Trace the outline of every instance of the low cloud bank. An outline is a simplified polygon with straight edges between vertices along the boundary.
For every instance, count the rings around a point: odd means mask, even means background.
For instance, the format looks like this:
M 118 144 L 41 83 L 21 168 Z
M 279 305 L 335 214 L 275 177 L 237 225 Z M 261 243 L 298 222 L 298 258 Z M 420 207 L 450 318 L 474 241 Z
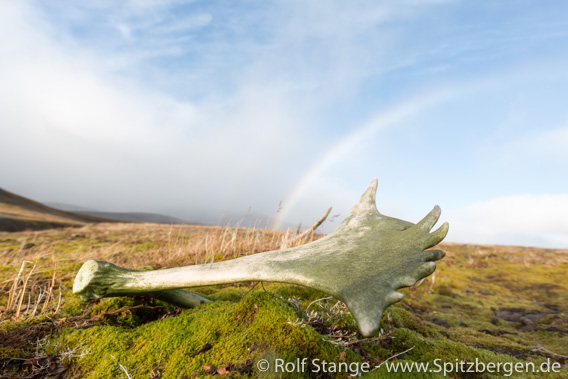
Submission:
M 464 242 L 494 244 L 509 244 L 548 247 L 553 248 L 568 248 L 568 224 L 566 215 L 568 214 L 568 194 L 549 194 L 547 195 L 520 195 L 497 198 L 482 202 L 478 202 L 462 208 L 450 210 L 446 213 L 446 219 L 450 221 L 450 233 L 447 240 L 459 242 Z

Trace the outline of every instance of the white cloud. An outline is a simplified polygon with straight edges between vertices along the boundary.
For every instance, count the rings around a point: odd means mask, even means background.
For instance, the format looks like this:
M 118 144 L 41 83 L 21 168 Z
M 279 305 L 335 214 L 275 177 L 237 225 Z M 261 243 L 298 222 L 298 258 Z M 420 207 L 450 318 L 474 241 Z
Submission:
M 267 87 L 243 87 L 229 105 L 224 98 L 200 103 L 177 99 L 138 81 L 107 72 L 92 51 L 52 39 L 51 27 L 38 21 L 38 17 L 30 8 L 4 4 L 0 10 L 3 27 L 17 32 L 18 42 L 13 44 L 13 33 L 2 33 L 0 40 L 3 55 L 11 58 L 0 61 L 0 126 L 0 160 L 13 164 L 1 166 L 3 185 L 41 200 L 57 200 L 125 210 L 165 207 L 181 212 L 197 208 L 235 212 L 246 210 L 249 205 L 263 209 L 276 209 L 282 184 L 293 179 L 294 171 L 289 169 L 301 160 L 308 142 L 296 138 L 303 122 L 288 107 L 288 101 Z M 290 153 L 293 139 L 296 153 Z M 39 181 L 43 186 L 33 185 Z
M 531 195 L 527 194 L 498 198 L 473 204 L 462 208 L 450 210 L 445 214 L 445 218 L 450 224 L 450 232 L 447 239 L 451 241 L 477 243 L 539 246 L 557 248 L 568 248 L 568 224 L 566 216 L 568 212 L 568 194 Z
M 405 145 L 391 136 L 374 134 L 377 124 L 403 124 L 410 114 L 421 125 L 423 104 L 436 103 L 440 90 L 449 87 L 443 79 L 424 85 L 414 71 L 408 77 L 402 71 L 414 67 L 421 72 L 430 72 L 428 62 L 440 60 L 440 67 L 456 63 L 446 59 L 453 54 L 466 55 L 470 45 L 461 41 L 478 36 L 469 30 L 449 41 L 425 40 L 406 29 L 421 30 L 420 12 L 436 2 L 389 2 L 361 1 L 354 5 L 339 1 L 326 3 L 326 8 L 302 1 L 274 3 L 248 2 L 235 5 L 210 2 L 183 5 L 184 11 L 174 8 L 180 1 L 134 1 L 40 2 L 39 1 L 0 2 L 0 47 L 3 58 L 0 62 L 0 161 L 13 163 L 0 167 L 0 175 L 6 188 L 41 200 L 60 201 L 109 210 L 168 211 L 176 216 L 191 218 L 192 211 L 212 212 L 212 223 L 222 211 L 264 213 L 272 216 L 279 203 L 320 166 L 328 147 L 333 151 L 349 143 L 355 125 L 365 125 L 355 140 L 369 145 L 366 149 L 354 143 L 344 149 L 341 165 L 329 165 L 324 175 L 316 175 L 288 222 L 310 222 L 331 205 L 344 214 L 363 188 L 352 189 L 356 181 L 364 187 L 373 176 L 389 175 L 394 182 L 415 175 L 416 161 L 441 160 L 443 152 L 435 156 L 410 150 L 422 136 L 405 129 Z M 522 225 L 509 229 L 506 219 L 486 230 L 480 219 L 490 212 L 481 206 L 456 211 L 451 233 L 466 240 L 513 241 Z M 558 130 L 529 141 L 529 150 L 515 146 L 510 149 L 517 159 L 519 151 L 553 150 L 564 154 L 568 133 Z M 454 145 L 458 130 L 435 128 L 446 148 Z M 562 231 L 541 234 L 544 244 L 563 243 Z M 396 109 L 421 93 L 432 95 L 432 101 Z M 400 155 L 388 156 L 367 152 L 385 146 Z M 395 79 L 381 76 L 390 69 Z M 491 223 L 500 217 L 490 216 Z

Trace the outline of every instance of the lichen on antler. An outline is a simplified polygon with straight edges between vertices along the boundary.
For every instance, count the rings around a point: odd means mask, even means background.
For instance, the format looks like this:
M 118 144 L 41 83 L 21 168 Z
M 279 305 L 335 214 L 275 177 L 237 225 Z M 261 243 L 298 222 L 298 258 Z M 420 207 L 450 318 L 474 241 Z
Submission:
M 423 220 L 415 224 L 380 214 L 375 207 L 376 178 L 347 217 L 334 232 L 314 242 L 296 247 L 251 255 L 223 262 L 144 272 L 123 269 L 105 262 L 87 261 L 77 275 L 72 291 L 86 299 L 114 296 L 155 293 L 190 287 L 247 281 L 267 281 L 292 283 L 320 290 L 334 296 L 346 303 L 364 336 L 370 336 L 378 331 L 382 313 L 386 307 L 403 298 L 397 289 L 410 286 L 434 272 L 436 266 L 434 262 L 445 255 L 441 250 L 427 250 L 442 241 L 448 230 L 448 224 L 444 223 L 438 230 L 430 232 L 440 216 L 440 209 L 437 205 Z

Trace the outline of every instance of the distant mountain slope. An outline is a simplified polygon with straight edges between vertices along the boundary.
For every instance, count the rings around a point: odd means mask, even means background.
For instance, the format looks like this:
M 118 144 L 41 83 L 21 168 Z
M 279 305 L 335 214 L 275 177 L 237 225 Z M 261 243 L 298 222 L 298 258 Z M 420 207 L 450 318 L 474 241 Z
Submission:
M 110 218 L 123 221 L 144 222 L 150 223 L 165 224 L 189 224 L 189 222 L 173 217 L 165 215 L 159 214 L 150 213 L 130 212 L 125 213 L 111 212 L 87 211 L 77 211 L 79 213 L 96 217 L 101 217 Z
M 74 212 L 78 213 L 95 211 L 95 209 L 69 204 L 67 203 L 46 201 L 42 203 L 50 207 L 65 211 Z
M 30 199 L 12 193 L 0 188 L 0 231 L 16 231 L 29 229 L 36 230 L 58 227 L 79 226 L 89 223 L 112 222 L 117 222 L 117 220 L 56 209 Z
M 46 202 L 45 204 L 55 208 L 80 214 L 88 215 L 96 217 L 100 217 L 123 221 L 138 222 L 165 224 L 190 224 L 195 225 L 200 223 L 191 222 L 181 219 L 163 214 L 140 212 L 107 212 L 99 211 L 85 207 L 76 205 L 58 202 Z

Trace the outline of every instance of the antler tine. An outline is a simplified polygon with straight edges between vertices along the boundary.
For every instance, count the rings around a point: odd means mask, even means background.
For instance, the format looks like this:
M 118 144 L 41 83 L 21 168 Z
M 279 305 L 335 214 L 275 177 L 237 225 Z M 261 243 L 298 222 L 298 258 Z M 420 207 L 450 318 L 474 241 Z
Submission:
M 427 249 L 432 247 L 436 245 L 442 241 L 446 236 L 448 232 L 449 228 L 449 224 L 445 221 L 438 229 L 431 233 L 429 235 L 425 242 L 425 246 L 424 249 Z
M 374 178 L 369 185 L 366 191 L 364 192 L 359 201 L 351 210 L 348 216 L 352 216 L 370 213 L 379 213 L 376 206 L 376 193 L 378 185 L 378 179 Z
M 425 231 L 425 232 L 429 232 L 436 223 L 438 220 L 441 214 L 441 210 L 439 206 L 435 205 L 434 207 L 422 220 L 417 223 L 415 227 Z
M 441 259 L 446 255 L 444 251 L 440 250 L 428 250 L 424 252 L 424 261 L 428 262 L 429 261 L 436 261 Z

